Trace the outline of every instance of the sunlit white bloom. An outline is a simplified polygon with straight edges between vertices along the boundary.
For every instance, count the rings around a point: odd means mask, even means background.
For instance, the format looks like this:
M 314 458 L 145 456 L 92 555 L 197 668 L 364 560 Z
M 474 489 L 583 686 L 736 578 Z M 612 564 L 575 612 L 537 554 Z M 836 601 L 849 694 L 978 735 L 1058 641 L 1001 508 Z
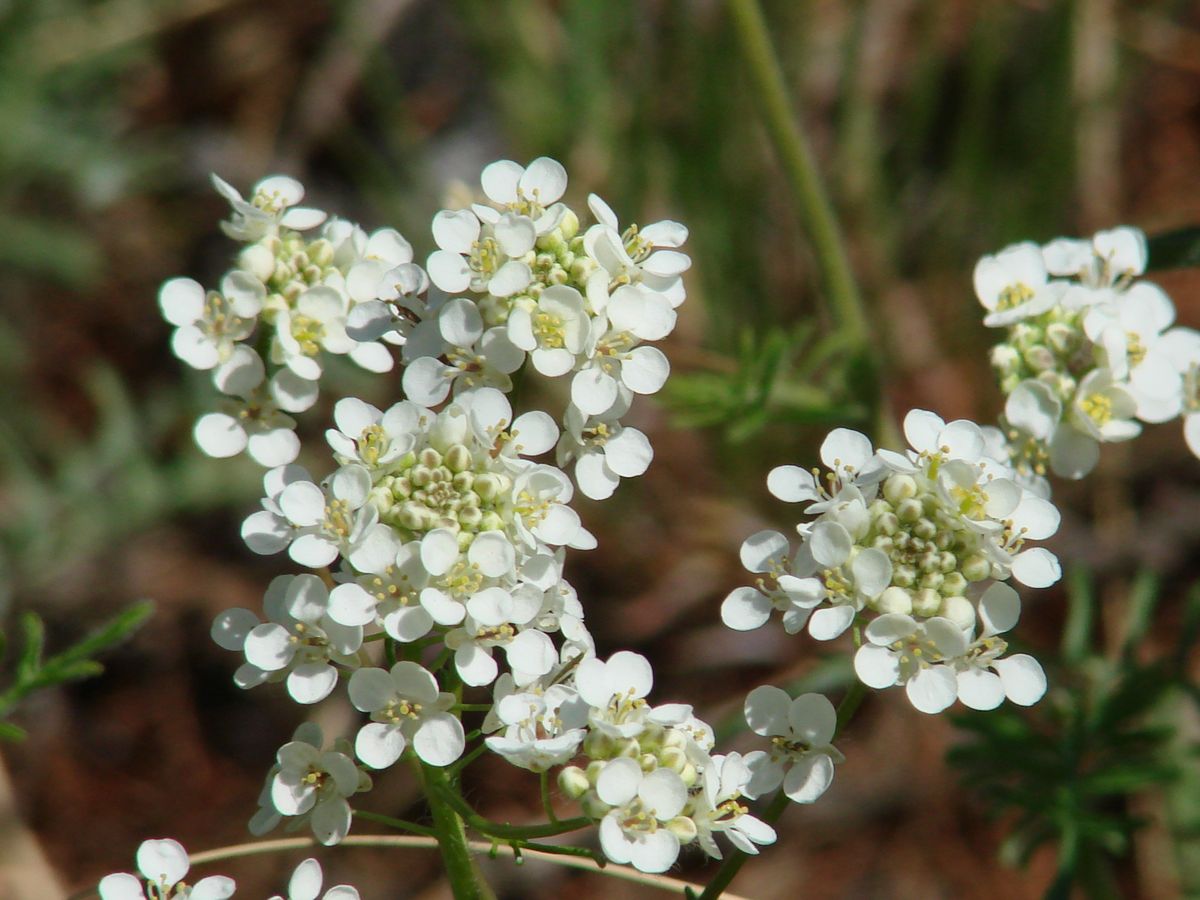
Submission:
M 574 757 L 586 733 L 588 707 L 572 686 L 555 684 L 543 690 L 535 685 L 522 691 L 502 694 L 494 706 L 497 728 L 503 727 L 503 734 L 489 736 L 485 741 L 488 747 L 514 765 L 536 772 L 543 772 L 554 766 L 565 764 Z M 510 676 L 504 680 L 510 691 L 515 687 Z
M 600 842 L 605 855 L 614 862 L 632 865 L 641 871 L 653 873 L 666 871 L 677 859 L 680 847 L 679 838 L 667 825 L 683 810 L 688 798 L 688 790 L 679 775 L 670 769 L 659 768 L 645 774 L 637 761 L 625 757 L 608 761 L 597 778 L 596 791 L 601 801 L 613 808 L 604 815 L 600 825 Z
M 348 690 L 352 704 L 358 709 L 371 714 L 372 722 L 359 730 L 355 746 L 357 756 L 372 768 L 381 769 L 392 766 L 410 744 L 421 760 L 430 765 L 446 766 L 460 757 L 465 746 L 464 730 L 458 718 L 448 712 L 455 702 L 454 694 L 439 691 L 437 681 L 430 672 L 415 662 L 399 661 L 388 670 L 376 668 L 360 668 L 351 677 Z
M 316 381 L 322 376 L 322 365 L 319 357 L 322 350 L 335 354 L 350 354 L 358 344 L 346 334 L 346 318 L 348 311 L 348 300 L 342 293 L 331 287 L 322 285 L 307 289 L 296 300 L 295 307 L 281 310 L 275 318 L 275 336 L 271 350 L 272 363 L 285 365 L 301 378 Z
M 315 858 L 309 858 L 300 863 L 294 871 L 288 886 L 287 900 L 317 900 L 319 893 L 322 900 L 360 900 L 360 895 L 356 889 L 348 885 L 338 885 L 330 888 L 322 894 L 323 874 L 320 864 Z M 285 900 L 281 895 L 275 895 L 269 900 Z
M 333 562 L 340 555 L 349 555 L 378 520 L 378 510 L 368 503 L 372 482 L 369 472 L 360 465 L 347 465 L 336 470 L 319 486 L 309 481 L 298 481 L 288 484 L 278 495 L 278 506 L 282 516 L 296 533 L 289 546 L 289 554 L 295 562 L 311 568 L 321 568 Z
M 739 851 L 757 856 L 758 846 L 775 843 L 777 833 L 770 825 L 749 814 L 749 809 L 740 801 L 751 779 L 751 770 L 747 764 L 747 759 L 736 753 L 712 756 L 702 772 L 702 790 L 692 803 L 689 817 L 696 826 L 698 843 L 710 857 L 721 859 L 722 854 L 714 838 L 716 832 L 724 833 Z
M 276 232 L 279 227 L 302 231 L 316 227 L 326 219 L 326 214 L 319 210 L 297 206 L 304 198 L 304 189 L 300 182 L 287 176 L 277 175 L 264 178 L 255 184 L 248 201 L 233 187 L 213 173 L 211 180 L 214 187 L 232 206 L 231 218 L 220 225 L 225 234 L 235 240 L 250 242 Z
M 935 617 L 919 623 L 910 616 L 892 613 L 881 615 L 870 623 L 864 631 L 865 642 L 855 654 L 854 667 L 859 679 L 869 687 L 880 689 L 903 683 L 910 701 L 920 712 L 937 713 L 952 705 L 957 697 L 957 678 L 951 662 L 965 652 L 967 644 L 961 629 L 947 618 Z
M 506 327 L 498 326 L 485 330 L 476 305 L 460 298 L 449 302 L 441 311 L 438 321 L 449 347 L 445 352 L 446 363 L 432 356 L 415 359 L 405 370 L 402 381 L 405 394 L 412 401 L 428 406 L 440 404 L 448 397 L 452 389 L 456 391 L 479 387 L 494 387 L 506 392 L 512 389 L 511 374 L 522 366 L 526 353 L 513 343 Z
M 1175 315 L 1174 304 L 1160 288 L 1147 282 L 1138 282 L 1123 294 L 1118 304 L 1097 306 L 1084 318 L 1084 328 L 1089 338 L 1102 350 L 1104 362 L 1117 382 L 1128 382 L 1128 388 L 1138 402 L 1138 418 L 1155 420 L 1154 410 L 1158 403 L 1179 394 L 1182 386 L 1181 377 L 1160 340 L 1163 332 L 1173 323 Z
M 293 462 L 299 451 L 299 440 L 295 433 L 296 421 L 282 410 L 276 396 L 291 398 L 293 406 L 314 402 L 316 397 L 316 384 L 302 383 L 286 370 L 277 373 L 269 385 L 265 384 L 265 368 L 259 355 L 245 345 L 239 345 L 214 372 L 214 383 L 228 398 L 221 403 L 221 411 L 207 414 L 198 419 L 193 430 L 194 439 L 204 453 L 217 458 L 232 457 L 246 450 L 251 458 L 261 465 L 272 468 Z
M 413 403 L 402 402 L 395 405 L 385 414 L 375 407 L 357 398 L 344 398 L 335 405 L 334 418 L 337 428 L 326 430 L 326 439 L 333 451 L 335 459 L 342 465 L 358 464 L 369 470 L 375 478 L 386 472 L 390 465 L 412 449 L 415 439 L 412 432 L 416 419 L 424 411 Z
M 1128 388 L 1116 381 L 1111 371 L 1105 368 L 1097 368 L 1088 373 L 1079 384 L 1072 405 L 1072 421 L 1081 432 L 1097 442 L 1114 442 L 1132 439 L 1141 433 L 1141 425 L 1134 421 L 1137 409 L 1137 400 Z
M 509 337 L 516 346 L 530 353 L 530 359 L 535 369 L 546 376 L 556 377 L 571 371 L 578 356 L 587 345 L 592 323 L 585 310 L 583 297 L 575 288 L 565 285 L 554 285 L 543 290 L 535 302 L 516 304 L 510 312 L 507 323 Z
M 983 323 L 989 327 L 999 327 L 1041 314 L 1056 305 L 1061 297 L 1063 285 L 1049 282 L 1041 249 L 1030 241 L 1010 246 L 997 254 L 985 256 L 977 263 L 974 274 L 974 284 L 977 297 L 988 312 Z
M 358 769 L 349 755 L 341 749 L 324 750 L 306 740 L 293 740 L 280 748 L 277 754 L 277 770 L 270 781 L 270 802 L 281 816 L 306 817 L 318 841 L 326 845 L 338 844 L 349 831 L 352 815 L 347 798 L 370 787 L 370 779 Z
M 642 731 L 651 711 L 645 699 L 653 686 L 653 672 L 647 659 L 642 655 L 629 651 L 617 651 L 606 661 L 593 657 L 580 661 L 575 674 L 575 684 L 580 696 L 590 707 L 589 720 L 592 727 L 614 738 L 633 738 Z
M 142 842 L 137 852 L 136 861 L 141 877 L 126 873 L 115 873 L 104 877 L 97 886 L 101 900 L 167 900 L 174 898 L 181 900 L 224 900 L 234 894 L 236 883 L 226 876 L 209 876 L 201 879 L 193 885 L 187 885 L 183 880 L 190 867 L 187 853 L 183 846 L 173 839 L 153 839 Z M 148 882 L 148 894 L 143 882 Z
M 207 370 L 229 359 L 237 343 L 249 337 L 257 324 L 257 317 L 262 308 L 265 291 L 261 283 L 246 273 L 235 270 L 226 275 L 222 283 L 222 292 L 206 291 L 197 281 L 183 277 L 170 279 L 163 284 L 159 293 L 159 304 L 165 319 L 177 328 L 172 337 L 172 349 L 176 356 L 193 368 Z
M 279 498 L 285 488 L 292 483 L 311 480 L 311 476 L 303 467 L 293 464 L 270 468 L 264 475 L 263 481 L 265 497 L 260 501 L 262 509 L 251 514 L 244 520 L 241 530 L 242 538 L 253 552 L 264 555 L 274 554 L 283 551 L 299 532 L 299 528 L 289 523 L 279 504 Z
M 492 655 L 494 647 L 503 647 L 508 664 L 518 685 L 528 684 L 551 670 L 558 658 L 554 645 L 544 632 L 528 626 L 542 610 L 543 593 L 532 586 L 525 585 L 510 591 L 499 587 L 487 588 L 471 596 L 466 605 L 466 618 L 462 626 L 446 634 L 446 646 L 453 650 L 456 668 L 461 679 L 467 684 L 476 686 L 490 684 L 499 673 Z
M 485 194 L 490 201 L 509 213 L 530 220 L 537 235 L 543 235 L 555 228 L 566 211 L 557 201 L 564 195 L 568 182 L 567 173 L 560 163 L 548 157 L 539 157 L 525 167 L 509 160 L 496 161 L 485 167 L 481 174 L 481 185 Z M 472 208 L 480 218 L 493 225 L 503 218 L 492 207 L 476 203 Z
M 798 633 L 808 621 L 813 609 L 826 597 L 825 589 L 818 579 L 811 577 L 801 578 L 791 574 L 790 546 L 785 536 L 775 531 L 762 531 L 743 541 L 740 553 L 742 564 L 748 571 L 766 576 L 757 580 L 756 587 L 740 587 L 730 593 L 722 604 L 721 617 L 726 626 L 739 631 L 753 630 L 766 624 L 773 610 L 781 612 L 785 631 L 790 634 Z
M 339 673 L 332 663 L 353 667 L 358 665 L 356 654 L 362 643 L 362 627 L 344 625 L 329 617 L 329 591 L 316 575 L 282 576 L 274 578 L 264 596 L 264 611 L 269 621 L 261 624 L 251 611 L 233 608 L 217 616 L 212 629 L 212 637 L 221 647 L 244 652 L 248 664 L 238 670 L 234 680 L 242 687 L 251 687 L 266 680 L 279 680 L 286 674 L 288 692 L 298 703 L 313 704 L 327 697 L 336 685 Z
M 1037 660 L 1025 653 L 1001 658 L 1007 648 L 1006 642 L 998 636 L 1016 625 L 1020 612 L 1020 601 L 1016 592 L 1006 584 L 997 583 L 990 586 L 978 600 L 979 621 L 982 626 L 979 638 L 973 641 L 960 659 L 956 661 L 958 699 L 970 708 L 984 710 L 995 708 L 1006 698 L 1021 706 L 1032 705 L 1044 695 L 1047 684 L 1045 674 Z
M 679 223 L 668 220 L 657 222 L 640 229 L 633 224 L 622 232 L 617 217 L 608 204 L 593 193 L 588 198 L 589 208 L 598 222 L 584 234 L 584 248 L 601 266 L 612 284 L 639 283 L 665 297 L 673 307 L 678 307 L 685 297 L 681 276 L 690 266 L 690 258 L 677 250 L 688 238 L 688 229 Z
M 568 405 L 564 418 L 564 431 L 556 450 L 558 465 L 565 466 L 574 460 L 575 481 L 584 495 L 595 500 L 606 499 L 612 495 L 622 477 L 629 478 L 639 476 L 645 472 L 653 457 L 653 449 L 646 435 L 636 428 L 622 425 L 618 419 L 624 404 L 618 403 L 616 415 L 611 410 L 602 415 L 586 415 L 573 405 Z
M 534 222 L 527 216 L 505 213 L 491 223 L 483 223 L 475 212 L 468 210 L 449 211 L 444 209 L 433 219 L 433 236 L 439 248 L 427 260 L 428 275 L 437 287 L 451 294 L 458 294 L 468 290 L 504 298 L 524 290 L 534 277 L 525 257 L 533 249 L 537 236 Z
M 749 753 L 744 759 L 753 775 L 742 792 L 752 799 L 772 792 L 782 785 L 787 796 L 796 803 L 811 803 L 823 795 L 832 782 L 835 763 L 843 762 L 844 756 L 831 744 L 836 728 L 836 713 L 831 703 L 823 695 L 811 693 L 793 699 L 784 691 L 767 684 L 751 691 L 743 705 L 747 723 L 755 733 L 770 739 L 770 750 Z

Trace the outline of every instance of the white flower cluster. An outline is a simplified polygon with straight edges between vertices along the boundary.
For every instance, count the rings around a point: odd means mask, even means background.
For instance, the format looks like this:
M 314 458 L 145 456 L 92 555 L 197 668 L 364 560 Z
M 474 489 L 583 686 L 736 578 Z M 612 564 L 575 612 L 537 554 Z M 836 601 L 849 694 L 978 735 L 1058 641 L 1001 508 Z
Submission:
M 282 681 L 296 703 L 317 704 L 344 683 L 349 702 L 367 718 L 353 739 L 327 743 L 319 728 L 306 723 L 279 749 L 250 828 L 261 835 L 282 822 L 307 827 L 325 844 L 338 843 L 351 828 L 351 798 L 373 786 L 369 773 L 412 757 L 437 768 L 456 764 L 468 749 L 461 691 L 493 685 L 493 702 L 482 724 L 485 746 L 520 768 L 540 773 L 564 766 L 558 781 L 597 823 L 607 857 L 655 873 L 671 867 L 682 846 L 695 843 L 718 858 L 718 831 L 749 853 L 776 836 L 742 804 L 792 762 L 815 769 L 812 784 L 828 785 L 828 774 L 812 760 L 833 758 L 828 734 L 797 736 L 760 715 L 774 753 L 712 755 L 712 730 L 684 705 L 647 706 L 653 677 L 646 659 L 626 651 L 598 660 L 575 591 L 563 577 L 565 551 L 596 545 L 570 504 L 576 487 L 562 469 L 536 458 L 555 450 L 558 466 L 572 465 L 580 491 L 599 500 L 611 495 L 620 478 L 641 475 L 653 456 L 646 435 L 621 423 L 633 395 L 657 392 L 668 374 L 666 357 L 648 344 L 670 333 L 683 292 L 685 228 L 671 221 L 622 231 L 613 212 L 595 195 L 588 202 L 597 223 L 582 232 L 577 215 L 561 202 L 567 176 L 559 164 L 543 157 L 524 167 L 503 160 L 483 170 L 485 203 L 435 216 L 428 278 L 439 292 L 420 300 L 429 284 L 403 239 L 389 230 L 371 234 L 297 205 L 303 189 L 289 178 L 260 182 L 249 202 L 218 181 L 235 210 L 224 230 L 247 245 L 222 287 L 185 314 L 174 298 L 201 290 L 193 282 L 169 281 L 162 293 L 185 361 L 218 370 L 218 387 L 245 397 L 280 394 L 315 399 L 323 353 L 346 353 L 370 370 L 386 371 L 380 339 L 402 347 L 404 399 L 384 411 L 353 397 L 338 401 L 326 438 L 337 467 L 320 481 L 292 462 L 295 454 L 259 452 L 285 441 L 274 431 L 249 433 L 250 424 L 267 421 L 262 412 L 203 418 L 196 432 L 203 449 L 236 452 L 211 436 L 242 427 L 252 456 L 267 464 L 261 508 L 245 520 L 241 534 L 254 553 L 282 553 L 311 572 L 276 577 L 265 594 L 263 612 L 229 609 L 213 622 L 213 640 L 245 658 L 234 679 L 242 687 Z M 515 414 L 505 393 L 525 362 L 548 378 L 572 375 L 562 427 L 545 411 Z M 244 343 L 261 320 L 269 326 L 266 359 L 277 371 L 264 390 L 266 363 Z M 293 440 L 291 418 L 271 424 Z M 794 793 L 814 798 L 820 790 L 810 785 Z
M 366 370 L 383 373 L 393 369 L 393 356 L 381 341 L 356 336 L 355 323 L 367 317 L 373 305 L 385 298 L 408 311 L 408 319 L 381 336 L 384 341 L 401 345 L 425 310 L 420 296 L 429 285 L 422 269 L 412 263 L 412 246 L 394 229 L 381 229 L 369 235 L 355 224 L 329 217 L 322 211 L 297 206 L 305 194 L 300 182 L 285 176 L 272 176 L 257 183 L 249 200 L 214 175 L 214 185 L 233 207 L 230 219 L 222 224 L 226 235 L 245 244 L 234 268 L 222 278 L 219 291 L 207 290 L 191 278 L 175 278 L 165 282 L 158 297 L 164 317 L 176 327 L 171 346 L 178 357 L 193 368 L 212 371 L 214 385 L 224 396 L 220 410 L 200 417 L 193 432 L 202 451 L 214 457 L 230 457 L 245 451 L 257 462 L 269 468 L 294 461 L 300 448 L 291 414 L 307 411 L 316 401 L 324 354 L 346 355 Z
M 1001 428 L 988 435 L 999 451 L 1004 451 L 1026 483 L 1047 497 L 1046 471 L 1068 478 L 1082 478 L 1097 464 L 1100 443 L 1129 440 L 1141 433 L 1142 424 L 1164 422 L 1183 415 L 1188 446 L 1200 457 L 1200 332 L 1173 326 L 1174 304 L 1159 286 L 1139 279 L 1148 264 L 1145 234 L 1134 228 L 1124 227 L 1097 233 L 1090 241 L 1061 238 L 1042 246 L 1026 241 L 980 259 L 974 274 L 975 293 L 987 312 L 984 325 L 1007 328 L 1007 340 L 993 348 L 992 361 L 1007 399 Z
M 745 540 L 741 553 L 744 566 L 759 577 L 754 586 L 735 589 L 722 604 L 722 620 L 737 631 L 759 628 L 778 610 L 789 634 L 806 629 L 817 640 L 832 640 L 856 623 L 866 639 L 855 655 L 855 669 L 862 683 L 879 689 L 902 683 L 914 707 L 933 714 L 959 701 L 978 710 L 995 707 L 1006 697 L 1020 705 L 1035 702 L 1045 690 L 1045 678 L 1037 662 L 1024 655 L 1001 658 L 1008 646 L 999 636 L 1016 624 L 1020 606 L 1016 592 L 1004 582 L 1010 577 L 1029 587 L 1047 587 L 1061 576 L 1059 564 L 1051 552 L 1025 544 L 1052 536 L 1060 523 L 1056 507 L 1024 486 L 1006 460 L 993 457 L 983 428 L 964 419 L 947 423 L 933 413 L 914 409 L 905 419 L 904 430 L 912 449 L 903 454 L 874 448 L 864 435 L 845 429 L 832 430 L 819 451 L 827 473 L 785 465 L 770 472 L 768 487 L 781 500 L 804 503 L 814 519 L 797 525 L 801 543 L 794 553 L 785 535 L 767 530 Z
M 695 842 L 711 857 L 722 858 L 714 836 L 723 832 L 738 849 L 755 855 L 759 845 L 775 842 L 775 831 L 751 814 L 740 798 L 758 796 L 749 790 L 754 771 L 741 754 L 713 755 L 712 727 L 695 717 L 687 704 L 665 704 L 652 708 L 646 700 L 654 681 L 650 665 L 642 655 L 621 650 L 605 661 L 590 656 L 572 667 L 570 677 L 534 691 L 508 694 L 497 705 L 498 719 L 506 726 L 502 736 L 488 738 L 488 745 L 517 764 L 537 771 L 571 760 L 581 749 L 587 763 L 570 765 L 560 771 L 558 781 L 563 792 L 580 802 L 586 816 L 599 821 L 601 847 L 610 859 L 649 872 L 662 872 L 674 864 L 682 846 Z
M 142 842 L 137 852 L 136 860 L 140 877 L 129 873 L 115 873 L 104 877 L 97 886 L 101 900 L 224 900 L 234 895 L 236 887 L 234 880 L 225 876 L 208 876 L 189 886 L 183 879 L 191 866 L 184 846 L 172 839 L 153 839 Z M 324 875 L 317 860 L 310 858 L 299 863 L 289 881 L 287 900 L 322 900 L 359 900 L 359 891 L 348 885 L 337 885 L 320 894 Z M 285 900 L 281 895 L 275 895 L 269 900 Z

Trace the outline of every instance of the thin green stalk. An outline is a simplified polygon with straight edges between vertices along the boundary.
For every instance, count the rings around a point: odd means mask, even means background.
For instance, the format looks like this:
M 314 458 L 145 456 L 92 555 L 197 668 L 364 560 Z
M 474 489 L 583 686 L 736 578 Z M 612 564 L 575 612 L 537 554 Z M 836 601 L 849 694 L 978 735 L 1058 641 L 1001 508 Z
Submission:
M 373 812 L 362 810 L 353 810 L 354 818 L 379 823 L 389 827 L 419 835 L 431 837 L 435 835 L 435 831 L 429 827 L 408 821 Z
M 544 770 L 540 773 L 539 780 L 540 791 L 543 807 L 551 824 L 556 824 L 560 821 L 554 811 L 549 789 L 549 772 Z
M 813 151 L 795 119 L 782 70 L 770 41 L 767 25 L 757 0 L 728 0 L 727 5 L 765 126 L 792 190 L 800 218 L 812 241 L 835 319 L 852 344 L 860 348 L 867 344 L 870 328 L 835 215 L 818 172 Z
M 447 791 L 441 796 L 468 825 L 485 835 L 503 840 L 522 840 L 549 837 L 588 827 L 595 823 L 587 817 L 578 817 L 541 825 L 527 826 L 516 826 L 492 822 L 475 812 L 463 798 L 455 793 Z
M 815 155 L 794 114 L 786 83 L 758 0 L 727 0 L 728 9 L 763 121 L 793 195 L 797 214 L 811 241 L 839 338 L 845 341 L 849 352 L 847 374 L 852 392 L 861 397 L 870 410 L 875 440 L 881 446 L 899 449 L 905 446 L 883 396 L 878 353 L 873 343 L 868 314 L 851 269 L 843 236 L 817 166 Z
M 467 840 L 463 822 L 451 804 L 447 802 L 448 796 L 458 796 L 446 773 L 438 767 L 422 764 L 421 769 L 427 797 L 434 822 L 434 827 L 446 874 L 456 900 L 494 900 L 495 896 L 481 876 L 476 865 Z

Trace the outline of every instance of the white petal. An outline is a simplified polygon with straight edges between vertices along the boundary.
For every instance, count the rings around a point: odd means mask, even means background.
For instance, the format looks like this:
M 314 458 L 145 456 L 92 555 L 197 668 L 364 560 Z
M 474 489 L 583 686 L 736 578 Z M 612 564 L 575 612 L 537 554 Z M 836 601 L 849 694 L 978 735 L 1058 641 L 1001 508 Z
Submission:
M 596 791 L 599 799 L 612 806 L 623 806 L 632 800 L 637 794 L 643 775 L 641 768 L 636 761 L 621 756 L 606 763 L 596 780 Z
M 917 710 L 930 714 L 934 714 L 948 708 L 957 699 L 957 680 L 954 672 L 945 666 L 933 666 L 919 672 L 907 681 L 906 692 L 911 703 Z
M 846 529 L 836 522 L 818 521 L 810 532 L 807 544 L 813 557 L 821 566 L 829 568 L 840 566 L 849 556 L 853 541 Z
M 287 677 L 287 689 L 290 696 L 299 703 L 307 705 L 317 703 L 329 696 L 336 686 L 338 679 L 337 669 L 327 663 L 313 662 L 297 666 Z
M 1004 688 L 1005 695 L 1014 703 L 1024 706 L 1029 706 L 1038 701 L 1046 692 L 1047 682 L 1043 669 L 1036 659 L 1026 654 L 1017 654 L 1006 658 L 995 660 L 992 664 L 998 673 Z
M 431 228 L 434 239 L 440 249 L 458 254 L 469 254 L 475 241 L 480 237 L 480 221 L 470 210 L 442 210 L 434 216 Z
M 817 609 L 810 617 L 808 625 L 809 634 L 816 640 L 831 640 L 841 635 L 853 621 L 856 613 L 854 607 L 849 604 Z
M 310 858 L 300 863 L 295 870 L 289 882 L 288 891 L 288 900 L 316 900 L 321 888 L 323 879 L 321 867 L 316 859 Z
M 755 573 L 765 573 L 784 559 L 790 550 L 789 542 L 785 536 L 775 531 L 765 530 L 753 534 L 742 543 L 740 550 L 740 559 L 743 566 L 749 571 Z
M 448 529 L 438 528 L 427 533 L 422 540 L 420 552 L 422 564 L 430 574 L 436 577 L 445 574 L 454 564 L 457 560 L 459 555 L 458 543 L 456 535 Z
M 896 684 L 899 678 L 899 664 L 896 654 L 885 647 L 865 644 L 856 651 L 854 659 L 854 669 L 860 681 L 869 687 L 880 689 L 888 688 Z
M 221 413 L 210 413 L 197 420 L 193 430 L 193 436 L 196 443 L 206 455 L 216 458 L 228 458 L 239 454 L 247 446 L 247 435 L 239 421 L 231 416 Z
M 1061 578 L 1061 567 L 1055 555 L 1043 548 L 1032 548 L 1023 551 L 1016 556 L 1012 566 L 1012 575 L 1020 582 L 1030 587 L 1037 588 L 1049 587 Z
M 996 674 L 973 667 L 957 673 L 958 697 L 966 707 L 977 710 L 987 710 L 994 709 L 1002 703 L 1005 695 L 1001 680 Z
M 759 591 L 751 587 L 738 587 L 723 600 L 720 613 L 722 621 L 729 628 L 739 631 L 747 631 L 759 628 L 769 620 L 773 607 L 769 599 Z
M 136 860 L 139 871 L 149 879 L 156 882 L 163 881 L 172 886 L 182 880 L 190 869 L 186 850 L 180 843 L 172 839 L 145 840 L 139 847 L 136 854 Z
M 486 577 L 499 577 L 511 571 L 515 564 L 515 551 L 510 541 L 498 532 L 485 532 L 476 536 L 467 553 L 468 561 L 477 566 Z
M 472 302 L 464 298 L 457 298 L 448 302 L 440 311 L 438 321 L 442 336 L 448 343 L 461 347 L 471 347 L 483 335 L 483 321 L 477 306 Z
M 183 277 L 177 277 L 164 282 L 159 291 L 159 301 L 160 309 L 166 321 L 177 327 L 192 324 L 203 316 L 206 296 L 204 288 L 194 279 Z
M 399 759 L 408 743 L 399 727 L 382 723 L 370 723 L 360 728 L 355 741 L 355 754 L 364 763 L 374 769 L 387 769 Z
M 836 712 L 831 702 L 821 694 L 809 693 L 797 697 L 789 706 L 787 712 L 788 722 L 793 733 L 812 746 L 827 745 L 833 739 L 836 728 Z
M 993 635 L 1010 631 L 1017 623 L 1021 609 L 1020 598 L 1016 591 L 1006 583 L 998 582 L 989 587 L 980 598 L 978 608 L 979 615 L 984 627 L 983 635 Z
M 826 753 L 807 754 L 794 763 L 784 779 L 784 792 L 793 802 L 805 804 L 814 802 L 826 792 L 832 781 L 834 774 L 834 765 L 832 760 Z
M 500 267 L 488 282 L 488 292 L 497 297 L 508 297 L 525 289 L 532 280 L 532 273 L 528 265 L 519 261 L 511 260 Z
M 745 699 L 743 710 L 746 721 L 752 731 L 761 736 L 780 736 L 788 733 L 788 714 L 793 701 L 786 691 L 772 685 L 763 685 L 751 691 Z
M 793 502 L 815 501 L 818 497 L 812 472 L 793 465 L 784 465 L 772 469 L 768 476 L 767 485 L 770 493 L 784 502 Z
M 637 429 L 625 427 L 616 435 L 608 440 L 604 448 L 605 462 L 616 475 L 627 478 L 639 476 L 645 472 L 653 457 L 653 450 L 647 437 Z
M 418 756 L 426 763 L 436 766 L 446 766 L 458 759 L 465 748 L 465 738 L 461 721 L 447 713 L 438 713 L 424 720 L 413 739 L 413 746 Z
M 527 198 L 536 199 L 541 205 L 546 206 L 561 198 L 567 187 L 567 173 L 560 163 L 550 157 L 539 157 L 531 162 L 519 178 L 518 187 Z
M 621 379 L 628 388 L 636 393 L 646 395 L 655 393 L 661 389 L 669 374 L 669 364 L 665 355 L 655 347 L 642 346 L 634 349 L 623 363 L 621 369 Z

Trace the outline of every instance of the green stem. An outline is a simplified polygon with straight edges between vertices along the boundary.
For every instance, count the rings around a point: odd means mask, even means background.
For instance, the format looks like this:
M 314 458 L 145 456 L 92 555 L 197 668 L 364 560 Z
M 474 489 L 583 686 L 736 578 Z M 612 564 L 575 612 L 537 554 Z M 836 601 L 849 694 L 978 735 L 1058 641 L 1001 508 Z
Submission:
M 727 0 L 727 6 L 763 121 L 793 195 L 798 215 L 811 240 L 828 299 L 838 338 L 848 347 L 847 376 L 852 395 L 862 399 L 871 411 L 872 429 L 878 445 L 902 450 L 904 444 L 883 396 L 878 350 L 873 343 L 868 314 L 852 272 L 841 230 L 820 176 L 813 151 L 794 114 L 782 69 L 770 40 L 768 29 L 758 0 Z
M 524 840 L 554 836 L 594 825 L 594 821 L 586 817 L 579 817 L 557 821 L 543 825 L 525 826 L 516 826 L 492 822 L 476 813 L 459 795 L 446 791 L 442 797 L 466 823 L 478 831 L 488 836 L 504 840 Z
M 716 900 L 730 884 L 748 858 L 748 854 L 735 849 L 725 860 L 717 873 L 699 896 L 698 900 Z M 841 733 L 856 713 L 866 694 L 866 687 L 856 679 L 849 688 L 836 709 L 836 718 L 835 737 Z M 788 807 L 790 799 L 781 789 L 773 798 L 760 818 L 769 824 L 774 824 Z
M 427 826 L 373 812 L 362 810 L 354 810 L 353 814 L 356 819 L 374 822 L 393 828 L 424 836 L 435 837 L 435 831 Z
M 447 774 L 440 768 L 422 763 L 421 768 L 426 794 L 434 822 L 434 828 L 445 869 L 455 900 L 494 900 L 495 896 L 479 873 L 468 844 L 463 821 L 446 798 L 458 795 Z
M 728 0 L 727 5 L 765 126 L 790 185 L 802 223 L 809 233 L 829 296 L 832 314 L 849 341 L 857 347 L 865 347 L 869 334 L 868 320 L 853 275 L 837 221 L 818 172 L 813 152 L 794 117 L 783 73 L 771 43 L 766 23 L 757 0 Z
M 549 789 L 549 772 L 544 770 L 540 773 L 539 782 L 541 796 L 543 807 L 551 824 L 556 824 L 560 821 L 554 811 Z

